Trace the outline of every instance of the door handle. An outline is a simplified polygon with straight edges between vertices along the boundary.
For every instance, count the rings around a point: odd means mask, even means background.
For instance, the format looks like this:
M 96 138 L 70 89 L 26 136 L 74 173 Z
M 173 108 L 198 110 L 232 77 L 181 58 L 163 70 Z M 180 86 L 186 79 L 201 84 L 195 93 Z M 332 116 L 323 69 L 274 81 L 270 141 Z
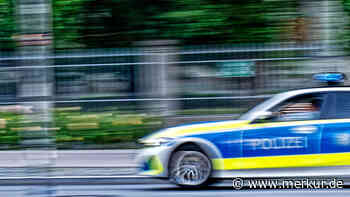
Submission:
M 313 126 L 302 126 L 300 127 L 295 127 L 291 129 L 294 132 L 292 133 L 306 134 L 315 133 L 313 132 L 317 131 L 317 127 Z

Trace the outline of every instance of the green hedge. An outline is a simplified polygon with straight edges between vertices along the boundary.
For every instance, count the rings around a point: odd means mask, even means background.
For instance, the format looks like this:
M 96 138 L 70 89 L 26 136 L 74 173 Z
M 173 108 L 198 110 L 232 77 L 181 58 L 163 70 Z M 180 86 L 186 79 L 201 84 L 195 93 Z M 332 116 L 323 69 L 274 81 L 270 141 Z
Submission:
M 67 146 L 73 146 L 76 144 L 84 145 L 99 144 L 107 144 L 131 142 L 135 142 L 140 138 L 162 127 L 163 122 L 162 118 L 151 116 L 144 114 L 123 114 L 118 111 L 96 112 L 83 111 L 78 107 L 71 108 L 56 108 L 53 113 L 54 125 L 50 126 L 55 133 L 56 143 L 59 149 L 61 145 L 67 148 Z M 12 148 L 17 145 L 18 146 L 21 138 L 19 134 L 20 131 L 27 132 L 36 132 L 31 130 L 31 129 L 35 130 L 37 124 L 29 121 L 25 119 L 25 115 L 7 112 L 0 112 L 0 146 L 7 148 Z

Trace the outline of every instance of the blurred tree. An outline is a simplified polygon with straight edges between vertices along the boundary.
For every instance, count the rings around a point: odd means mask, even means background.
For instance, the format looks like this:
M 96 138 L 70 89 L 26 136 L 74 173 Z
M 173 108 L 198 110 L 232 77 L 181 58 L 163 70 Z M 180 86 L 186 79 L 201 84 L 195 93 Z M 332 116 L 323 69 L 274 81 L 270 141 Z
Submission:
M 153 1 L 145 0 L 87 0 L 84 5 L 83 24 L 80 32 L 83 37 L 83 41 L 88 47 L 109 47 L 130 45 L 134 41 L 154 38 L 159 36 L 161 25 L 160 26 L 161 21 L 155 18 L 158 14 L 167 12 L 168 11 L 167 7 L 170 5 L 170 1 L 162 0 L 151 0 Z
M 161 21 L 163 19 L 169 22 L 163 34 L 167 37 L 173 37 L 186 40 L 191 43 L 206 43 L 211 42 L 215 43 L 226 42 L 260 42 L 277 41 L 281 39 L 281 35 L 284 30 L 283 26 L 287 24 L 287 20 L 295 17 L 297 10 L 296 1 L 292 0 L 276 0 L 274 1 L 264 0 L 178 0 L 174 4 L 172 10 L 158 16 Z
M 15 31 L 15 17 L 14 10 L 13 1 L 9 0 L 0 0 L 0 50 L 13 50 L 15 43 L 13 39 L 13 38 Z
M 287 26 L 298 16 L 298 0 L 151 0 L 53 0 L 53 15 L 54 45 L 56 49 L 77 48 L 98 48 L 128 46 L 134 41 L 160 39 L 176 39 L 181 40 L 186 44 L 226 43 L 259 42 L 279 41 L 285 39 L 290 39 Z M 13 48 L 14 44 L 11 38 L 15 30 L 14 25 L 13 0 L 0 0 L 0 49 Z
M 54 48 L 79 48 L 84 47 L 81 42 L 82 36 L 78 31 L 85 25 L 82 21 L 82 15 L 84 11 L 83 6 L 86 0 L 53 0 L 52 4 L 53 8 L 53 20 L 54 42 Z
M 283 28 L 287 21 L 296 17 L 297 9 L 296 0 L 182 0 L 68 0 L 54 0 L 54 27 L 56 38 L 56 48 L 79 47 L 84 46 L 90 48 L 129 46 L 134 41 L 150 39 L 178 39 L 190 44 L 220 43 L 235 42 L 261 42 L 276 41 L 286 38 L 280 35 L 285 33 L 286 28 Z
M 344 21 L 348 24 L 345 25 L 346 30 L 342 35 L 341 39 L 343 39 L 347 43 L 349 42 L 350 38 L 350 33 L 349 28 L 350 30 L 350 25 L 349 25 L 350 23 L 348 21 Z M 345 12 L 349 15 L 350 15 L 350 0 L 342 0 L 344 7 Z M 346 45 L 348 46 L 345 46 L 346 50 L 349 51 L 350 49 L 349 44 Z

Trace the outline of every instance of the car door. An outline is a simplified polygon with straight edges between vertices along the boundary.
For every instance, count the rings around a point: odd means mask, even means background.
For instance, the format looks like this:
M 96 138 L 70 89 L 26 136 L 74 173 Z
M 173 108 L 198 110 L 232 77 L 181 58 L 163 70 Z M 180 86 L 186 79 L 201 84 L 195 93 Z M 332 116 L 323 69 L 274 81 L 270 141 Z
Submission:
M 341 166 L 350 165 L 350 92 L 331 92 L 329 98 L 330 102 L 327 108 L 327 112 L 326 118 L 328 119 L 328 123 L 324 125 L 322 136 L 321 157 L 320 155 L 321 162 L 321 166 Z
M 249 128 L 243 131 L 242 152 L 244 159 L 242 166 L 246 168 L 276 168 L 299 167 L 307 167 L 319 165 L 319 159 L 314 155 L 320 153 L 320 148 L 322 128 L 322 122 L 323 116 L 322 111 L 326 102 L 327 95 L 323 93 L 305 94 L 293 97 L 281 102 L 269 110 L 275 114 L 274 118 L 262 121 L 254 121 L 250 123 Z M 307 110 L 309 102 L 313 102 L 315 100 L 319 101 L 318 116 L 314 117 L 309 116 Z M 292 109 L 291 106 L 297 106 Z

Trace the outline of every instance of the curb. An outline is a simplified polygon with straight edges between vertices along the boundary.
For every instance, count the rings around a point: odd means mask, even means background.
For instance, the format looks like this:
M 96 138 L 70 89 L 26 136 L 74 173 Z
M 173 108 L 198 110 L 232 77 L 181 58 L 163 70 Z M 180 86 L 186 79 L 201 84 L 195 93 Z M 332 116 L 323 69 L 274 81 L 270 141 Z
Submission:
M 114 185 L 137 184 L 168 184 L 167 180 L 153 178 L 142 176 L 59 176 L 55 177 L 0 177 L 0 185 L 4 186 L 7 185 L 84 185 L 88 184 L 95 185 Z

